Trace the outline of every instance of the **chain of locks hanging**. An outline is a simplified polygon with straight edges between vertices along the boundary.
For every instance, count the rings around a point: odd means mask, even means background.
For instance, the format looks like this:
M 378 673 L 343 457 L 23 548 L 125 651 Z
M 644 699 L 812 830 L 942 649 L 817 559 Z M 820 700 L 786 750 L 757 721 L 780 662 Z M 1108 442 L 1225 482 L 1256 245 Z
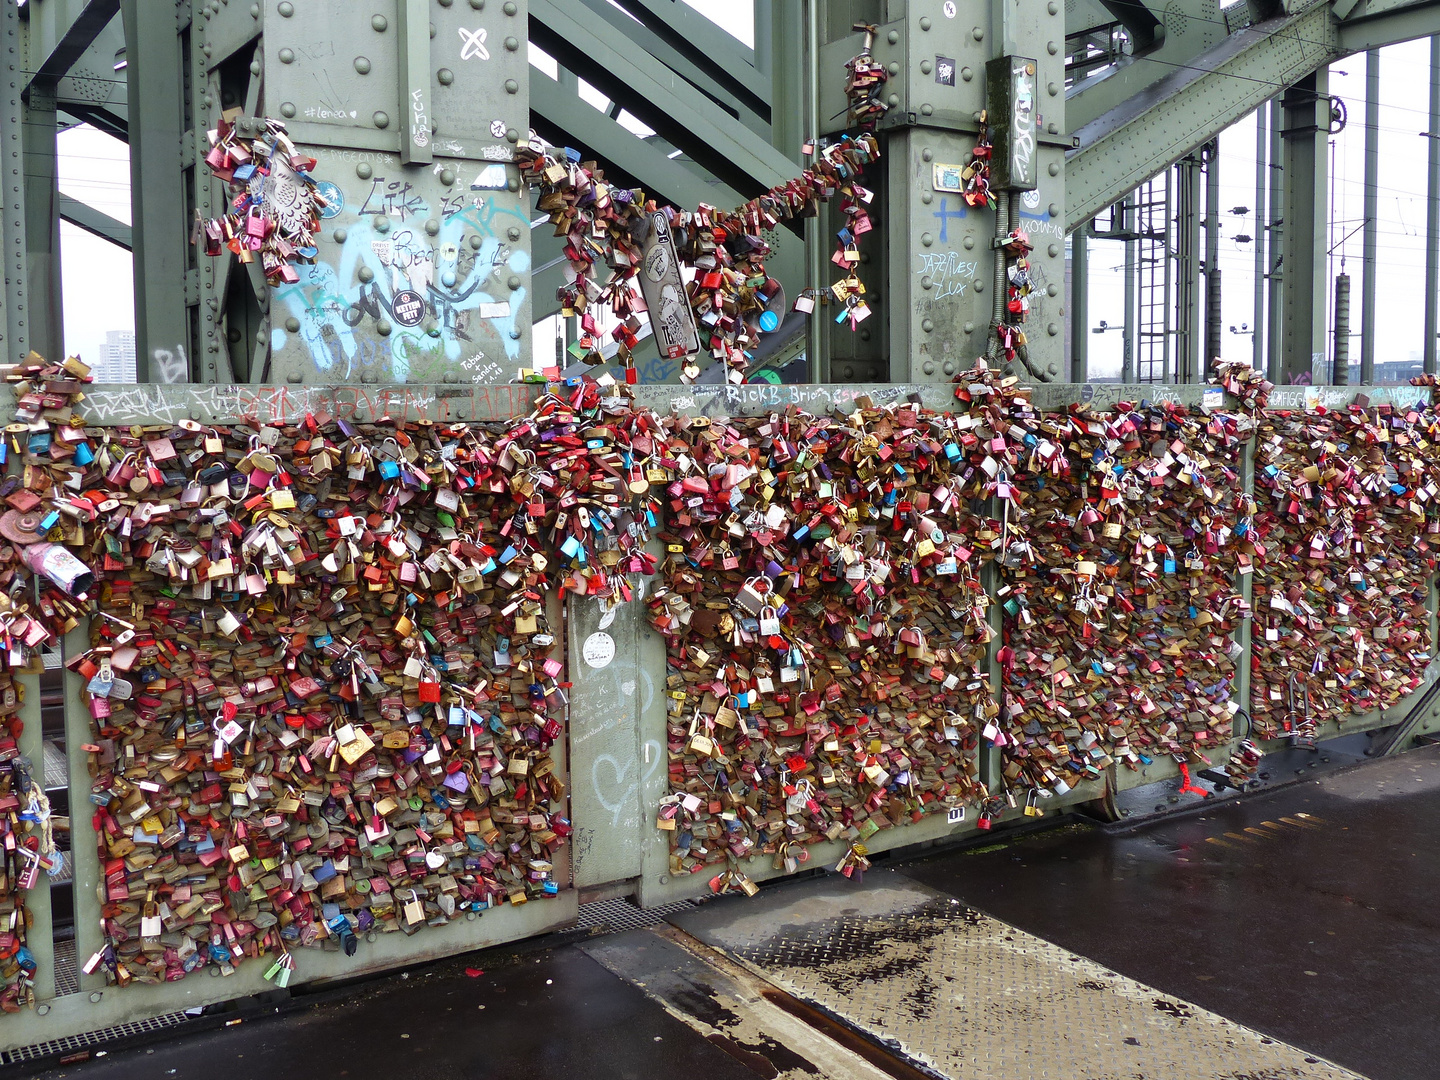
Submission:
M 643 604 L 668 647 L 669 793 L 654 810 L 676 873 L 703 873 L 714 889 L 753 888 L 739 861 L 760 854 L 794 870 L 821 839 L 848 842 L 841 871 L 864 870 L 865 842 L 881 830 L 970 807 L 984 827 L 1014 804 L 1039 815 L 1046 800 L 1163 756 L 1243 773 L 1255 765 L 1248 738 L 1309 737 L 1319 724 L 1390 706 L 1419 685 L 1432 647 L 1425 605 L 1440 517 L 1436 409 L 1363 405 L 1293 414 L 1147 403 L 1040 413 L 1016 380 L 979 365 L 958 378 L 953 412 L 902 403 L 822 417 L 795 411 L 719 420 L 644 411 L 608 376 L 550 384 L 531 414 L 501 423 L 352 423 L 317 413 L 290 425 L 87 427 L 75 413 L 90 373 L 78 360 L 46 361 L 7 368 L 18 408 L 4 441 L 0 710 L 6 721 L 0 784 L 6 841 L 0 907 L 6 1009 L 22 1005 L 34 962 L 25 946 L 25 890 L 62 865 L 43 789 L 18 751 L 20 680 L 67 631 L 88 625 L 89 648 L 65 658 L 92 716 L 90 797 L 103 877 L 105 947 L 84 965 L 124 985 L 261 962 L 283 984 L 306 945 L 354 951 L 368 932 L 416 932 L 498 905 L 542 901 L 562 884 L 555 860 L 571 829 L 553 751 L 568 723 L 559 603 L 634 603 L 636 575 L 654 577 Z M 1250 616 L 1239 584 L 1254 581 L 1252 703 L 1236 701 L 1237 628 Z M 981 782 L 977 750 L 999 748 L 1001 787 Z M 1254 445 L 1256 487 L 1243 490 L 1241 454 Z

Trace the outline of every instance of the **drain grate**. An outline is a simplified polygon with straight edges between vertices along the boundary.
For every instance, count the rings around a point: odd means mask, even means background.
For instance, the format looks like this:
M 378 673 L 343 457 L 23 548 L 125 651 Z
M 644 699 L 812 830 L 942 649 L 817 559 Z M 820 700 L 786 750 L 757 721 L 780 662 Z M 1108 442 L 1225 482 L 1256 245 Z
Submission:
M 76 951 L 77 946 L 74 938 L 55 941 L 54 956 L 56 996 L 63 996 L 80 992 Z
M 100 1046 L 113 1040 L 175 1028 L 190 1018 L 183 1012 L 177 1012 L 71 1036 L 23 1047 L 0 1054 L 0 1064 L 7 1065 L 65 1054 Z
M 647 909 L 640 908 L 624 897 L 580 905 L 577 928 L 615 933 L 627 930 L 641 929 L 661 924 L 672 914 L 693 909 L 695 905 L 687 900 Z

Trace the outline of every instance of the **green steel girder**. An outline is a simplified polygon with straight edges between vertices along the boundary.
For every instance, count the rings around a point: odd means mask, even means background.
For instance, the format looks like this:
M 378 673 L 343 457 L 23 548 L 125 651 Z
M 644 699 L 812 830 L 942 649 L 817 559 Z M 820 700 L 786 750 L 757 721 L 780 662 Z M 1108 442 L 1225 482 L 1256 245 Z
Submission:
M 703 166 L 747 197 L 789 180 L 795 171 L 791 158 L 766 143 L 760 143 L 748 127 L 658 59 L 634 47 L 624 32 L 594 17 L 580 0 L 535 0 L 530 6 L 530 37 L 564 67 L 586 79 Z M 711 28 L 716 38 L 724 37 L 723 31 Z
M 1216 0 L 1173 0 L 1168 5 L 1153 5 L 1159 14 L 1152 14 L 1144 4 L 1114 3 L 1106 5 L 1118 19 L 1125 12 L 1143 10 L 1148 19 L 1155 20 L 1154 40 L 1147 46 L 1143 38 L 1135 41 L 1134 54 L 1126 57 L 1109 70 L 1078 82 L 1067 91 L 1066 112 L 1072 131 L 1078 130 L 1153 86 L 1198 57 L 1226 39 L 1226 28 Z M 1127 15 L 1128 22 L 1140 25 L 1143 21 L 1136 15 Z
M 26 247 L 25 187 L 22 170 L 8 172 L 0 181 L 0 276 L 5 286 L 0 292 L 0 359 L 5 363 L 18 363 L 29 349 L 28 286 Z M 13 3 L 0 4 L 0 157 L 9 162 L 20 158 L 23 152 L 22 131 L 21 73 L 27 66 L 24 56 L 19 10 Z
M 25 86 L 36 81 L 54 81 L 64 76 L 104 30 L 118 12 L 121 0 L 30 0 L 24 10 L 29 26 Z
M 607 0 L 579 0 L 591 13 L 625 35 L 637 47 L 655 57 L 755 131 L 768 134 L 771 103 L 771 78 L 756 68 L 754 52 L 715 28 L 705 17 L 671 0 L 629 0 L 620 6 Z
M 1339 34 L 1327 3 L 1311 1 L 1305 11 L 1239 31 L 1182 69 L 1172 71 L 1156 84 L 1074 131 L 1081 146 L 1067 157 L 1067 229 L 1071 230 L 1177 160 L 1201 146 L 1274 95 L 1278 87 L 1290 86 L 1343 55 Z M 1440 30 L 1440 17 L 1433 30 Z
M 60 219 L 68 222 L 98 237 L 128 250 L 132 250 L 132 228 L 107 214 L 61 192 L 59 196 L 58 209 Z
M 1392 0 L 1388 4 L 1377 0 L 1363 1 L 1348 12 L 1338 31 L 1343 56 L 1440 33 L 1440 3 L 1435 0 Z

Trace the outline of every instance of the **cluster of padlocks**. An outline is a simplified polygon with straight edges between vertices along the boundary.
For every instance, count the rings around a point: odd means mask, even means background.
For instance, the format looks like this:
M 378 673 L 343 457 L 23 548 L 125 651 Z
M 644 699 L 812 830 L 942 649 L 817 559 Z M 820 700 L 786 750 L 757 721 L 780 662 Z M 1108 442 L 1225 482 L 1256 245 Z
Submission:
M 1288 415 L 1150 403 L 1043 413 L 1016 380 L 979 365 L 959 378 L 950 412 L 904 402 L 822 417 L 793 410 L 717 419 L 640 409 L 606 376 L 552 384 L 530 414 L 501 423 L 351 422 L 318 413 L 277 425 L 86 427 L 76 414 L 88 371 L 35 358 L 11 371 L 19 417 L 8 433 L 0 694 L 7 860 L 0 901 L 0 949 L 12 987 L 25 982 L 23 889 L 58 862 L 46 804 L 17 749 L 18 674 L 38 670 L 38 652 L 89 618 L 89 648 L 65 657 L 92 718 L 90 796 L 103 874 L 105 947 L 85 964 L 120 983 L 160 981 L 269 956 L 271 976 L 284 983 L 302 945 L 354 949 L 367 933 L 409 932 L 556 893 L 555 858 L 571 829 L 554 749 L 568 723 L 560 597 L 630 603 L 637 575 L 656 575 L 643 603 L 667 646 L 669 794 L 653 809 L 677 874 L 712 870 L 716 887 L 751 887 L 739 864 L 757 854 L 793 870 L 822 839 L 849 843 L 841 870 L 863 869 L 867 840 L 935 813 L 988 823 L 1022 799 L 1030 813 L 1106 772 L 1163 758 L 1208 765 L 1239 736 L 1310 738 L 1319 723 L 1390 706 L 1418 685 L 1432 645 L 1424 609 L 1440 493 L 1430 451 L 1440 424 L 1433 408 L 1366 407 Z M 1254 706 L 1237 697 L 1247 576 L 1254 583 Z M 999 778 L 980 775 L 983 746 L 999 749 Z

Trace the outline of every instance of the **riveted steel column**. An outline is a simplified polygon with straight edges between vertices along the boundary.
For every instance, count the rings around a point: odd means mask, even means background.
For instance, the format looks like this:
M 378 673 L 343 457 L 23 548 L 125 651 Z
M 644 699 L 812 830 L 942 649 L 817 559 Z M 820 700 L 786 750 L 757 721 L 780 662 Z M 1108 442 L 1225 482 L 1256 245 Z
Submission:
M 1288 240 L 1285 253 L 1285 283 L 1282 315 L 1284 331 L 1281 353 L 1282 382 L 1293 383 L 1311 375 L 1319 360 L 1324 357 L 1329 290 L 1325 275 L 1327 244 L 1328 155 L 1325 151 L 1330 119 L 1327 70 L 1319 70 L 1286 91 L 1282 104 L 1284 114 L 1285 212 Z
M 1205 327 L 1204 347 L 1194 381 L 1204 382 L 1210 364 L 1222 355 L 1222 327 L 1221 272 L 1218 262 L 1219 245 L 1220 147 L 1218 138 L 1210 143 L 1205 154 L 1205 210 L 1204 231 Z
M 1092 224 L 1086 221 L 1070 237 L 1071 251 L 1070 265 L 1071 277 L 1071 288 L 1069 322 L 1071 329 L 1071 348 L 1068 381 L 1075 383 L 1088 381 L 1088 341 L 1090 336 L 1088 323 L 1089 261 L 1088 239 Z
M 1265 302 L 1266 294 L 1265 285 L 1266 255 L 1268 239 L 1266 224 L 1266 206 L 1269 134 L 1267 127 L 1268 106 L 1262 105 L 1255 111 L 1256 139 L 1256 164 L 1254 218 L 1254 271 L 1252 328 L 1252 367 L 1259 372 L 1265 370 Z
M 1364 203 L 1362 307 L 1361 316 L 1361 348 L 1359 382 L 1363 385 L 1372 385 L 1375 359 L 1375 318 L 1378 218 L 1378 149 L 1380 58 L 1379 50 L 1372 50 L 1366 52 L 1366 81 Z
M 190 357 L 192 346 L 185 303 L 189 224 L 184 209 L 187 204 L 182 175 L 181 144 L 185 106 L 182 55 L 176 5 L 166 0 L 122 0 L 121 9 L 126 41 L 133 240 L 137 381 L 191 382 Z
M 23 156 L 21 87 L 24 62 L 21 48 L 19 10 L 13 3 L 0 4 L 0 148 L 0 162 L 5 163 L 0 191 L 0 274 L 4 287 L 0 294 L 0 354 L 6 363 L 17 363 L 28 349 L 27 281 L 23 168 L 17 167 Z
M 48 79 L 32 84 L 22 107 L 22 128 L 25 220 L 26 272 L 28 283 L 29 346 L 48 358 L 61 355 L 63 351 L 63 324 L 59 227 L 59 195 L 57 177 L 57 120 L 53 81 Z
M 1281 350 L 1283 329 L 1284 231 L 1284 156 L 1282 135 L 1283 111 L 1279 98 L 1270 100 L 1268 112 L 1269 134 L 1269 194 L 1267 238 L 1268 291 L 1266 337 L 1266 370 L 1269 381 L 1279 382 L 1281 373 Z
M 1423 359 L 1425 372 L 1433 374 L 1437 372 L 1437 333 L 1440 329 L 1437 325 L 1437 290 L 1440 286 L 1440 140 L 1435 137 L 1440 131 L 1440 36 L 1431 36 L 1430 43 L 1429 137 L 1427 152 L 1427 202 L 1426 289 Z

